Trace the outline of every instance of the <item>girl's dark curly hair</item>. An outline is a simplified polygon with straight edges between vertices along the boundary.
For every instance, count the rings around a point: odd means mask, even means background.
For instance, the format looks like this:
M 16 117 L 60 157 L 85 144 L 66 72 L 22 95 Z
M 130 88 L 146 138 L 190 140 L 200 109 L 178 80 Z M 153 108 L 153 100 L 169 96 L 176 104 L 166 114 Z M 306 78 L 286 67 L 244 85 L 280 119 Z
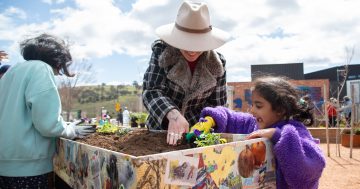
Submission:
M 311 107 L 305 102 L 300 103 L 300 100 L 298 92 L 287 80 L 286 78 L 282 77 L 264 76 L 266 77 L 262 77 L 255 79 L 255 85 L 252 91 L 255 91 L 266 100 L 270 103 L 274 111 L 283 113 L 285 120 L 293 119 L 302 122 L 308 126 L 312 125 L 314 121 L 313 115 L 311 111 Z
M 21 54 L 25 60 L 40 60 L 50 65 L 54 70 L 58 71 L 60 75 L 64 74 L 69 77 L 73 77 L 75 75 L 68 72 L 68 68 L 72 62 L 72 57 L 67 46 L 64 41 L 54 36 L 47 34 L 42 34 L 37 37 L 24 40 L 20 44 Z

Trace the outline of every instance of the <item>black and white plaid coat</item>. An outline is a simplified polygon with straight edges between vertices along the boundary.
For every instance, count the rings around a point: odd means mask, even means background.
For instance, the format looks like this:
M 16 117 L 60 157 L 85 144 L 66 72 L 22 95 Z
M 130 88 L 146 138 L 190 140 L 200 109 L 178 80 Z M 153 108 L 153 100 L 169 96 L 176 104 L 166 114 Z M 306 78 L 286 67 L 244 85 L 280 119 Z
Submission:
M 226 81 L 225 60 L 222 55 L 213 51 L 205 51 L 199 58 L 192 76 L 192 74 L 186 60 L 182 55 L 180 50 L 168 45 L 161 40 L 157 40 L 152 45 L 153 52 L 151 57 L 150 62 L 143 79 L 143 102 L 149 113 L 149 116 L 146 124 L 150 129 L 161 130 L 166 130 L 168 126 L 168 122 L 166 115 L 171 109 L 178 109 L 184 116 L 191 126 L 197 123 L 201 110 L 205 107 L 212 107 L 225 105 L 227 96 L 226 91 Z

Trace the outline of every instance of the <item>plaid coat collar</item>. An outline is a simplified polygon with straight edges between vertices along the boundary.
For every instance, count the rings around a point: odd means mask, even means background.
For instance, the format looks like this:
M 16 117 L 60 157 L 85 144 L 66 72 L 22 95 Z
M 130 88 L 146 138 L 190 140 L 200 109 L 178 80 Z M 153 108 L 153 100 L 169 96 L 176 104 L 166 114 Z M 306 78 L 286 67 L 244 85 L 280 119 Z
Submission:
M 167 78 L 183 88 L 185 91 L 189 91 L 189 93 L 184 101 L 192 99 L 196 96 L 200 96 L 204 92 L 216 86 L 217 84 L 217 77 L 224 75 L 224 69 L 221 61 L 217 53 L 213 51 L 207 51 L 202 54 L 199 58 L 196 64 L 196 68 L 192 76 L 191 72 L 186 60 L 178 49 L 168 46 L 164 51 L 159 58 L 159 66 L 163 68 L 167 74 Z

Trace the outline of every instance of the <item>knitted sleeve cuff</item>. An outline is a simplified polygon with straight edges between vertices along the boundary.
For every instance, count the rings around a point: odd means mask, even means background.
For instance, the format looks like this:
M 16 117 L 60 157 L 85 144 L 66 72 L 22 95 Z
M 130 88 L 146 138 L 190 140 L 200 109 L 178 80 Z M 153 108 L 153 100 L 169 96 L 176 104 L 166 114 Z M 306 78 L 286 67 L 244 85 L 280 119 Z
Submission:
M 227 115 L 226 110 L 222 107 L 219 106 L 214 108 L 210 107 L 207 107 L 202 110 L 200 117 L 205 118 L 203 117 L 209 116 L 213 118 L 216 124 L 216 125 L 214 128 L 215 132 L 218 133 L 222 133 L 226 131 L 227 119 L 228 118 Z
M 276 129 L 275 132 L 272 137 L 271 140 L 274 145 L 278 142 L 281 136 L 281 130 L 278 128 L 274 128 Z

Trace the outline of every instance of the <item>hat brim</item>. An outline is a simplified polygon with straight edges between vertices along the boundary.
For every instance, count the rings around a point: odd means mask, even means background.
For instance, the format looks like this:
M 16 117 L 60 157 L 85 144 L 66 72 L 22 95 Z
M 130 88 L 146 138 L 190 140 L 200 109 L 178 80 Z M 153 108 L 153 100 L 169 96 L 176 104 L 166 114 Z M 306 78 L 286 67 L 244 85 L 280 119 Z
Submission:
M 179 49 L 190 51 L 206 51 L 215 49 L 223 45 L 229 40 L 230 36 L 227 32 L 213 27 L 211 31 L 206 33 L 190 33 L 179 30 L 175 27 L 174 23 L 158 27 L 155 32 L 160 38 L 170 45 Z

